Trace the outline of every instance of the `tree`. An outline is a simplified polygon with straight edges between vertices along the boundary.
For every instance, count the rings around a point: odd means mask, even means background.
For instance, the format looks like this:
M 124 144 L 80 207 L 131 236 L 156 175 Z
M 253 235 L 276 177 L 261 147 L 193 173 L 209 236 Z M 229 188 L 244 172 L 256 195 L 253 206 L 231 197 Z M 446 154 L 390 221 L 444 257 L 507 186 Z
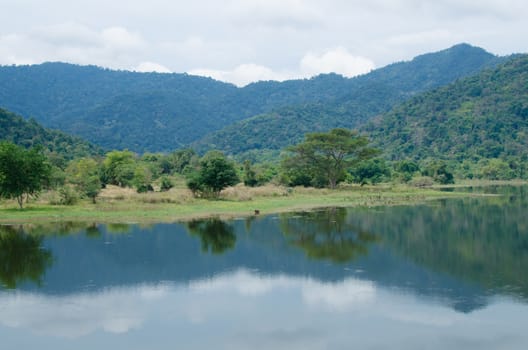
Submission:
M 372 184 L 380 183 L 384 179 L 390 179 L 391 173 L 389 168 L 383 159 L 379 158 L 375 159 L 369 159 L 361 162 L 353 169 L 349 172 L 353 181 L 359 183 L 363 185 L 370 182 Z
M 258 182 L 258 181 L 256 177 L 256 173 L 253 169 L 249 160 L 245 160 L 244 163 L 244 175 L 243 182 L 244 180 L 244 185 L 251 187 L 257 186 Z
M 34 148 L 27 150 L 8 142 L 0 142 L 0 197 L 16 199 L 22 210 L 24 199 L 30 196 L 37 196 L 40 191 L 49 183 L 51 172 L 51 167 L 46 158 L 41 152 L 39 148 Z
M 124 151 L 113 151 L 108 153 L 103 163 L 103 182 L 106 184 L 111 184 L 123 187 L 132 185 L 132 181 L 134 177 L 134 173 L 136 166 L 136 161 L 134 153 L 125 149 Z
M 235 185 L 239 181 L 234 164 L 227 159 L 220 151 L 210 151 L 201 158 L 198 172 L 191 175 L 187 183 L 188 186 L 195 195 L 218 197 L 221 190 L 229 186 Z
M 422 175 L 432 177 L 435 182 L 442 184 L 454 184 L 454 176 L 448 168 L 446 163 L 440 160 L 433 160 L 426 165 L 422 172 Z
M 77 190 L 83 195 L 91 199 L 94 204 L 97 196 L 101 190 L 102 186 L 99 175 L 99 165 L 93 158 L 81 158 L 70 163 L 66 170 L 69 181 L 76 186 Z
M 150 170 L 145 166 L 139 164 L 134 171 L 134 176 L 132 180 L 132 183 L 136 189 L 138 193 L 142 193 L 150 191 L 154 191 L 151 184 L 152 180 L 152 174 Z
M 371 158 L 379 153 L 376 149 L 368 147 L 369 142 L 367 138 L 359 135 L 356 131 L 338 128 L 325 133 L 311 133 L 305 135 L 305 141 L 287 149 L 292 155 L 284 160 L 282 164 L 286 173 L 293 172 L 310 177 L 312 184 L 319 184 L 322 180 L 329 188 L 335 188 L 337 184 L 345 178 L 347 168 L 352 167 L 360 161 Z

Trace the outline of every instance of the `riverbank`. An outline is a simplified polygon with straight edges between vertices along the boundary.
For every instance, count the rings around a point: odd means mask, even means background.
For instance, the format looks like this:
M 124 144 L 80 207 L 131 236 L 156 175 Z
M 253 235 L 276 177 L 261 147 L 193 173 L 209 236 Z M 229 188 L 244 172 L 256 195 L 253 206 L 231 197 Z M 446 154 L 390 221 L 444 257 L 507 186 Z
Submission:
M 57 194 L 52 192 L 43 194 L 38 200 L 32 200 L 21 211 L 13 200 L 0 202 L 0 224 L 67 221 L 90 221 L 102 223 L 115 223 L 132 222 L 136 223 L 173 222 L 215 216 L 226 218 L 255 215 L 262 215 L 292 211 L 311 210 L 324 207 L 369 207 L 385 205 L 394 205 L 415 204 L 440 198 L 465 197 L 473 194 L 458 192 L 447 192 L 433 188 L 423 189 L 398 185 L 379 185 L 377 186 L 346 186 L 335 190 L 306 188 L 289 189 L 278 186 L 268 186 L 257 188 L 247 188 L 242 186 L 226 189 L 219 200 L 197 199 L 192 197 L 189 191 L 184 189 L 172 189 L 171 191 L 139 194 L 132 190 L 110 187 L 102 192 L 96 204 L 84 199 L 73 205 L 51 205 L 56 199 Z

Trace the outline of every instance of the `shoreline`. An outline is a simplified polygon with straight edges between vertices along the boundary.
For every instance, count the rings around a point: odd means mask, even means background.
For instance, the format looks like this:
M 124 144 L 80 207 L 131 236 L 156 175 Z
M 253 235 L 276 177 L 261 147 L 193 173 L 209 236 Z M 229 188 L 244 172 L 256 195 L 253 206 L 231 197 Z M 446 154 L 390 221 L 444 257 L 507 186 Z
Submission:
M 122 195 L 99 199 L 98 203 L 92 204 L 84 200 L 75 205 L 69 206 L 47 204 L 42 200 L 31 203 L 22 210 L 15 207 L 13 203 L 6 202 L 0 203 L 0 224 L 5 225 L 12 224 L 66 222 L 126 223 L 164 223 L 179 222 L 214 217 L 225 219 L 256 216 L 255 209 L 262 216 L 287 212 L 316 210 L 320 208 L 335 207 L 370 207 L 400 205 L 414 205 L 437 199 L 454 198 L 466 198 L 486 195 L 467 192 L 458 192 L 455 188 L 501 185 L 523 185 L 527 182 L 488 182 L 461 184 L 453 186 L 436 186 L 432 188 L 416 188 L 408 186 L 377 185 L 373 186 L 348 186 L 335 190 L 306 188 L 297 188 L 267 195 L 262 194 L 247 198 L 238 193 L 238 197 L 243 199 L 224 198 L 216 200 L 198 199 L 183 197 L 184 193 L 182 189 L 169 193 L 131 194 L 128 198 Z M 441 190 L 448 187 L 454 187 L 455 191 L 450 192 Z

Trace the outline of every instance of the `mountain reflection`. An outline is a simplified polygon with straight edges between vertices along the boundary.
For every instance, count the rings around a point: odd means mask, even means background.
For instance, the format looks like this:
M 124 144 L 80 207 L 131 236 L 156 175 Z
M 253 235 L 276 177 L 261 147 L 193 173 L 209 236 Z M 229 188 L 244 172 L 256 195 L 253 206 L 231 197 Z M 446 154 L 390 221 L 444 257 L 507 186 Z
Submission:
M 24 232 L 22 228 L 0 225 L 0 281 L 3 287 L 10 289 L 16 288 L 22 282 L 28 280 L 40 285 L 44 272 L 52 265 L 53 259 L 50 251 L 42 248 L 42 236 L 29 235 Z

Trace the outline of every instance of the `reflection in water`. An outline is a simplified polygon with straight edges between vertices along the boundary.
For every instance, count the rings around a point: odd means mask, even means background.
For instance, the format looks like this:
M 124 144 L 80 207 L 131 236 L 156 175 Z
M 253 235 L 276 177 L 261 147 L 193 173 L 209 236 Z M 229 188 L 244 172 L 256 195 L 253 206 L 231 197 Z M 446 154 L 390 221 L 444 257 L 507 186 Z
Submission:
M 242 269 L 185 285 L 167 284 L 114 288 L 96 293 L 81 293 L 60 297 L 26 293 L 0 295 L 0 334 L 6 348 L 15 348 L 18 330 L 24 330 L 25 339 L 35 339 L 32 347 L 59 349 L 73 348 L 81 350 L 106 347 L 109 341 L 117 348 L 138 349 L 174 349 L 175 343 L 185 348 L 201 349 L 214 347 L 220 349 L 289 349 L 374 348 L 430 349 L 463 348 L 494 349 L 523 349 L 528 337 L 524 329 L 528 316 L 528 306 L 514 304 L 506 300 L 499 301 L 491 307 L 468 315 L 458 313 L 437 303 L 431 303 L 405 293 L 377 287 L 373 282 L 349 278 L 333 283 L 326 283 L 307 277 L 293 277 L 285 275 L 265 276 Z M 2 332 L 2 327 L 8 328 L 9 332 Z
M 52 265 L 52 255 L 50 251 L 42 248 L 42 236 L 26 235 L 22 229 L 18 230 L 14 227 L 0 225 L 0 280 L 3 287 L 12 289 L 17 287 L 18 284 L 26 280 L 39 284 L 46 269 Z
M 416 263 L 432 270 L 449 274 L 463 280 L 477 283 L 491 292 L 499 291 L 528 299 L 528 279 L 525 274 L 528 264 L 528 221 L 524 219 L 528 210 L 528 202 L 526 197 L 512 194 L 510 189 L 502 196 L 485 199 L 442 200 L 435 205 L 385 208 L 375 211 L 366 211 L 351 218 L 355 224 L 365 229 L 379 233 L 383 238 L 383 244 Z
M 182 348 L 261 349 L 397 348 L 416 349 L 476 348 L 481 349 L 525 349 L 528 342 L 525 326 L 528 321 L 528 283 L 524 273 L 528 268 L 528 200 L 516 189 L 509 189 L 505 196 L 437 201 L 427 205 L 368 209 L 335 209 L 224 222 L 217 219 L 198 220 L 183 224 L 160 224 L 145 228 L 135 225 L 62 224 L 56 228 L 34 225 L 23 228 L 2 227 L 0 233 L 1 282 L 17 290 L 0 291 L 0 335 L 3 347 L 15 348 L 23 342 L 27 348 L 62 349 L 122 348 L 133 349 L 173 349 L 176 343 Z M 40 288 L 22 280 L 43 280 Z M 23 262 L 11 262 L 24 255 Z M 21 266 L 17 273 L 12 265 Z
M 281 230 L 290 242 L 294 245 L 303 249 L 309 258 L 324 260 L 328 260 L 338 263 L 343 263 L 351 261 L 362 255 L 368 254 L 368 246 L 378 240 L 377 236 L 359 228 L 351 224 L 347 219 L 347 210 L 344 208 L 330 208 L 325 210 L 281 215 L 280 224 Z
M 190 233 L 199 237 L 201 241 L 201 247 L 203 252 L 210 252 L 214 254 L 221 254 L 230 249 L 234 248 L 236 241 L 236 236 L 232 227 L 228 224 L 217 218 L 208 218 L 210 219 L 194 220 L 190 221 L 187 226 Z

